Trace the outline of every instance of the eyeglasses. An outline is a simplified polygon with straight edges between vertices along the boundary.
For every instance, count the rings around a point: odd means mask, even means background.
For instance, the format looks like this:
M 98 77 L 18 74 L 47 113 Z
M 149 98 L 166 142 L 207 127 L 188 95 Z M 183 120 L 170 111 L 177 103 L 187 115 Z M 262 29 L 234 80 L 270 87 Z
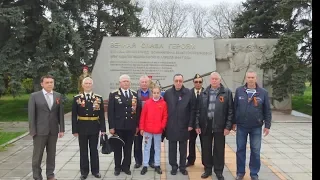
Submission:
M 174 80 L 174 82 L 178 83 L 182 83 L 184 81 L 182 80 Z
M 201 84 L 203 82 L 201 81 L 194 81 L 194 83 L 197 83 Z

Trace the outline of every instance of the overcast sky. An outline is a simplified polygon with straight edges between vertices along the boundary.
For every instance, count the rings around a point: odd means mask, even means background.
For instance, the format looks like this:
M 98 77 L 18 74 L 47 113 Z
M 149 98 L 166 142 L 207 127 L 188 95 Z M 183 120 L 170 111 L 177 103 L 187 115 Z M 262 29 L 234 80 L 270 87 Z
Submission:
M 240 3 L 246 1 L 244 0 L 183 0 L 184 2 L 189 3 L 195 3 L 199 4 L 203 6 L 208 6 L 221 3 L 221 2 L 234 3 Z

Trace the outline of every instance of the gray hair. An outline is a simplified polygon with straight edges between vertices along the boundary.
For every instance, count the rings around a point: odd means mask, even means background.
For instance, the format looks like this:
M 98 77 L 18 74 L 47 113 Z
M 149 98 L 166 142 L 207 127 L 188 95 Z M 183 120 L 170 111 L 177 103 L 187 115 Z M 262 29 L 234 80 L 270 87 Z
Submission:
M 126 74 L 124 74 L 120 76 L 119 79 L 120 83 L 123 79 L 128 79 L 129 82 L 130 80 L 130 76 Z
M 221 75 L 217 72 L 215 71 L 211 73 L 210 76 L 210 77 L 214 75 L 217 75 L 221 81 Z
M 143 79 L 147 79 L 148 82 L 149 78 L 147 75 L 142 75 L 139 80 L 141 81 Z
M 82 82 L 82 86 L 85 82 L 86 81 L 91 81 L 92 85 L 93 83 L 93 79 L 91 77 L 87 77 L 83 79 Z
M 254 73 L 255 75 L 256 76 L 257 76 L 257 72 L 252 69 L 248 69 L 246 73 L 246 77 L 248 73 Z

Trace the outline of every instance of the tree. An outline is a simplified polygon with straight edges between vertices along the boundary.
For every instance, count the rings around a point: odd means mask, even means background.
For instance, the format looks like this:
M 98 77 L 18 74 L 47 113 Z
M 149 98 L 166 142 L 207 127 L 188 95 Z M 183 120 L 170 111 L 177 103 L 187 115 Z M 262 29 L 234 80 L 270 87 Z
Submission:
M 241 11 L 240 5 L 238 4 L 230 4 L 225 2 L 221 2 L 221 3 L 212 7 L 209 12 L 209 16 L 208 19 L 210 19 L 207 24 L 206 26 L 206 30 L 210 35 L 216 39 L 229 38 L 230 38 L 232 33 L 233 33 L 234 23 L 235 18 L 238 17 L 238 16 Z
M 182 1 L 178 0 L 151 0 L 150 3 L 149 9 L 152 13 L 152 19 L 154 23 L 154 32 L 156 36 L 167 37 L 181 37 L 186 36 L 189 28 L 188 18 L 189 14 L 189 9 L 190 9 L 188 5 L 182 3 Z
M 279 8 L 278 7 L 280 1 L 276 1 L 270 0 L 271 1 L 259 0 L 248 0 L 242 3 L 243 11 L 234 21 L 233 35 L 231 36 L 234 38 L 244 38 L 248 37 L 257 38 L 279 38 L 281 32 L 283 32 L 284 25 L 282 23 L 274 21 L 274 17 L 278 15 Z
M 199 6 L 193 6 L 191 12 L 191 17 L 192 25 L 194 32 L 197 37 L 206 37 L 206 28 L 209 22 L 208 13 L 208 9 L 198 5 Z

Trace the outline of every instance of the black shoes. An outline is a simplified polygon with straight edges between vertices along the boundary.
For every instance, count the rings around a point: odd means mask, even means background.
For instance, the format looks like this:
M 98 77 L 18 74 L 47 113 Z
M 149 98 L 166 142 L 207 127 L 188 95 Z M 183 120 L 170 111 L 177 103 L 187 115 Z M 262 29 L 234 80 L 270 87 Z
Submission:
M 134 167 L 136 169 L 141 167 L 143 165 L 139 164 L 135 164 Z
M 158 174 L 162 174 L 162 170 L 161 170 L 160 166 L 155 166 L 155 170 Z
M 130 175 L 131 175 L 131 171 L 129 170 L 122 170 L 125 174 Z
M 141 175 L 145 175 L 147 171 L 148 171 L 146 166 L 144 166 L 141 171 L 140 173 Z
M 172 169 L 170 173 L 172 174 L 170 175 L 176 175 L 177 173 L 177 169 Z
M 212 172 L 204 172 L 201 176 L 202 179 L 205 179 L 212 175 Z
M 80 178 L 80 180 L 85 180 L 87 177 L 87 175 L 81 175 Z
M 154 163 L 149 163 L 149 165 L 151 168 L 155 168 Z
M 188 171 L 184 169 L 179 171 L 184 175 L 188 175 Z
M 236 176 L 236 180 L 243 180 L 244 176 L 238 175 Z
M 99 173 L 95 174 L 92 175 L 96 178 L 101 178 L 101 174 Z
M 115 170 L 114 173 L 115 176 L 117 176 L 121 173 L 120 172 L 119 170 Z
M 224 175 L 223 177 L 222 173 L 217 173 L 216 176 L 218 180 L 224 180 Z

